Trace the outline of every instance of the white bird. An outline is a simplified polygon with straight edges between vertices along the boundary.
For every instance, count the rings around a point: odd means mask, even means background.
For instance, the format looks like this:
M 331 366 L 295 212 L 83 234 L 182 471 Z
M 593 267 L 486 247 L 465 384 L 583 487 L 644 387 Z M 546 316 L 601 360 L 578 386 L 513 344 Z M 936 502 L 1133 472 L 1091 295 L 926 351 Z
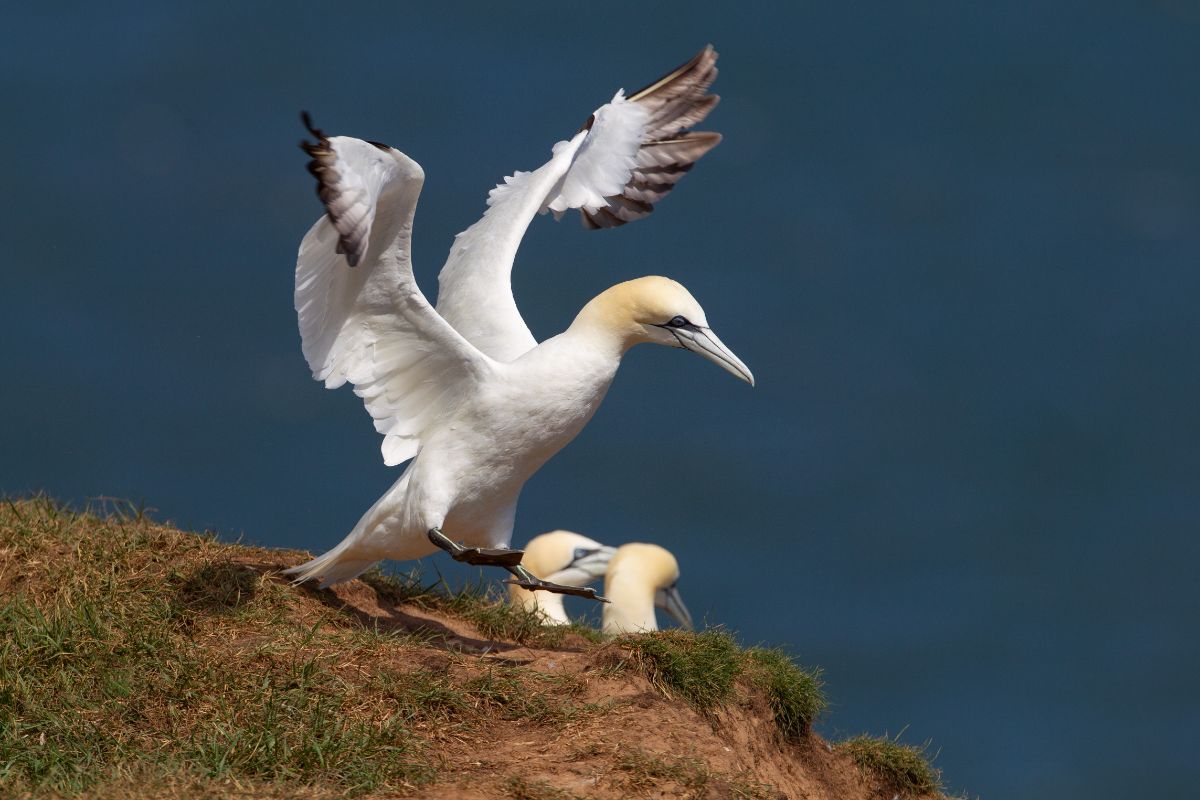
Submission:
M 609 562 L 605 583 L 605 597 L 609 600 L 602 611 L 602 631 L 607 634 L 644 632 L 658 630 L 655 608 L 661 608 L 688 630 L 693 627 L 691 616 L 683 603 L 677 587 L 680 573 L 676 559 L 669 551 L 657 545 L 641 543 L 631 543 L 620 546 Z
M 567 586 L 582 587 L 604 577 L 608 564 L 616 549 L 599 543 L 581 534 L 563 530 L 556 530 L 536 536 L 526 544 L 521 564 L 538 578 Z M 509 587 L 510 602 L 531 611 L 540 611 L 546 624 L 561 625 L 569 623 L 561 597 L 557 594 L 543 591 L 532 592 L 512 583 Z
M 289 571 L 300 581 L 320 577 L 324 586 L 351 579 L 381 559 L 415 559 L 444 548 L 457 560 L 506 567 L 523 586 L 595 597 L 596 592 L 539 581 L 520 566 L 521 550 L 510 550 L 517 500 L 525 481 L 583 428 L 602 400 L 627 349 L 644 341 L 693 350 L 753 385 L 752 372 L 711 332 L 703 309 L 680 283 L 661 277 L 645 277 L 616 285 L 589 301 L 565 332 L 537 344 L 512 299 L 510 275 L 518 245 L 536 213 L 579 209 L 588 227 L 608 227 L 645 216 L 703 154 L 720 142 L 719 134 L 684 131 L 704 118 L 719 98 L 705 93 L 716 74 L 716 53 L 708 46 L 688 63 L 628 98 L 619 90 L 572 138 L 554 144 L 551 160 L 533 172 L 518 172 L 490 192 L 485 216 L 457 237 L 442 271 L 436 311 L 416 284 L 411 262 L 412 220 L 424 176 L 421 166 L 394 148 L 349 137 L 327 137 L 304 118 L 317 143 L 304 143 L 326 211 L 301 242 L 296 269 L 295 299 L 303 350 L 314 377 L 334 389 L 350 381 L 383 435 L 383 457 L 389 466 L 412 459 L 398 481 L 364 514 L 351 532 L 332 550 Z

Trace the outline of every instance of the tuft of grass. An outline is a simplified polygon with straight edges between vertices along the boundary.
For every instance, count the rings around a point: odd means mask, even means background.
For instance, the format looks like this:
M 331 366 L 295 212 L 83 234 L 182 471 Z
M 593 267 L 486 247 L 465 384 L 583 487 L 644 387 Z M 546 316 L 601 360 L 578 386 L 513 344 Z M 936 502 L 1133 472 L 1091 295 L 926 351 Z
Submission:
M 202 565 L 188 576 L 174 575 L 175 581 L 179 584 L 178 599 L 181 606 L 189 610 L 204 613 L 224 613 L 231 612 L 253 600 L 259 582 L 257 573 L 245 565 L 228 562 L 215 562 Z
M 469 620 L 485 637 L 525 644 L 556 646 L 565 638 L 561 630 L 543 624 L 543 618 L 537 612 L 504 602 L 495 589 L 485 586 L 467 586 L 456 592 L 442 596 L 435 595 L 432 604 L 439 610 Z
M 610 669 L 621 669 L 631 663 L 663 691 L 685 700 L 702 713 L 712 713 L 733 696 L 739 679 L 767 697 L 777 726 L 786 739 L 799 739 L 808 733 L 812 724 L 827 705 L 818 669 L 804 670 L 781 650 L 761 648 L 741 649 L 731 635 L 722 628 L 700 632 L 666 631 L 620 637 L 615 644 L 630 656 L 605 665 Z
M 616 641 L 616 646 L 629 654 L 629 658 L 659 689 L 684 700 L 703 713 L 710 713 L 732 697 L 736 680 L 743 671 L 743 653 L 729 633 L 720 628 L 697 633 L 672 630 L 621 636 Z
M 899 743 L 899 735 L 894 738 L 862 735 L 838 744 L 837 749 L 849 755 L 860 769 L 876 776 L 891 790 L 902 795 L 918 795 L 938 792 L 941 788 L 941 774 L 929 762 L 925 755 L 929 743 L 920 747 Z
M 809 732 L 813 723 L 828 705 L 822 689 L 823 685 L 820 669 L 806 670 L 800 667 L 785 653 L 777 649 L 752 648 L 745 653 L 751 667 L 747 671 L 750 681 L 766 694 L 771 707 L 776 725 L 786 738 L 795 740 L 801 738 Z
M 380 598 L 394 604 L 406 603 L 430 594 L 436 584 L 432 586 L 422 585 L 419 570 L 411 570 L 404 573 L 386 572 L 377 565 L 360 575 L 358 579 L 376 591 Z
M 600 707 L 589 704 L 577 705 L 572 699 L 583 693 L 585 686 L 579 677 L 572 675 L 550 675 L 512 666 L 497 666 L 466 682 L 465 689 L 476 707 L 488 707 L 494 710 L 501 719 L 524 721 L 537 724 L 559 724 L 571 721 Z
M 555 647 L 564 643 L 571 634 L 593 642 L 601 641 L 604 637 L 598 631 L 578 624 L 564 626 L 546 625 L 540 613 L 507 602 L 503 594 L 481 578 L 479 583 L 452 590 L 442 581 L 422 585 L 419 573 L 411 572 L 401 575 L 385 573 L 376 567 L 359 577 L 384 599 L 395 604 L 406 603 L 456 616 L 469 622 L 484 636 L 491 639 L 510 641 L 520 644 Z

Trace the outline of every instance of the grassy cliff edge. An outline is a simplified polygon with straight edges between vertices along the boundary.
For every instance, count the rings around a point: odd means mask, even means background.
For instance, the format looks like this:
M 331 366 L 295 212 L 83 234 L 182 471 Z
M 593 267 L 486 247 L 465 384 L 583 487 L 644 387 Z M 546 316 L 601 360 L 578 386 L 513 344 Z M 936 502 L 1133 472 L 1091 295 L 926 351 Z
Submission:
M 481 592 L 452 593 L 408 579 L 374 574 L 328 591 L 290 585 L 277 574 L 308 554 L 225 543 L 160 524 L 131 509 L 78 513 L 38 498 L 0 503 L 0 786 L 6 796 L 173 797 L 476 797 L 545 798 L 689 797 L 698 798 L 845 798 L 940 797 L 939 777 L 916 748 L 885 738 L 861 737 L 832 746 L 810 729 L 825 705 L 819 672 L 801 669 L 779 650 L 740 647 L 726 631 L 666 632 L 606 640 L 588 627 L 554 628 Z

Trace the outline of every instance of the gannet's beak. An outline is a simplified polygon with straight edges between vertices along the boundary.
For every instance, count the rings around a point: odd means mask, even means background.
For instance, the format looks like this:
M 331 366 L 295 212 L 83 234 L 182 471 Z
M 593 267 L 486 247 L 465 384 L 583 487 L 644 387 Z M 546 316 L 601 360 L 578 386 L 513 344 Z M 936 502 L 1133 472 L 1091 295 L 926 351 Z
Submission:
M 655 595 L 655 605 L 663 610 L 688 631 L 694 628 L 691 616 L 683 602 L 677 587 L 673 585 L 668 588 L 658 590 Z
M 585 585 L 605 576 L 610 561 L 616 551 L 616 547 L 602 546 L 596 549 L 587 550 L 563 569 L 548 576 L 545 580 L 570 585 Z
M 711 329 L 697 325 L 689 325 L 677 328 L 668 328 L 682 346 L 712 361 L 739 378 L 754 386 L 754 377 L 749 369 L 730 349 L 725 346 Z

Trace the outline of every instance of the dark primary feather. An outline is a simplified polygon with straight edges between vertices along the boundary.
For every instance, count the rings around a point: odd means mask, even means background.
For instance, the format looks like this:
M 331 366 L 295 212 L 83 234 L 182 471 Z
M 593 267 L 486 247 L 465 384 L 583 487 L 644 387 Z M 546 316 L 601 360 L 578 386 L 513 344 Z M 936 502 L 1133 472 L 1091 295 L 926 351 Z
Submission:
M 719 96 L 705 93 L 717 76 L 716 60 L 718 55 L 710 44 L 683 65 L 629 96 L 629 100 L 643 106 L 648 113 L 648 122 L 631 177 L 621 194 L 607 198 L 607 206 L 593 211 L 581 210 L 584 226 L 590 229 L 615 227 L 649 215 L 653 210 L 653 205 L 667 195 L 694 163 L 722 140 L 720 134 L 713 132 L 691 132 L 686 129 L 703 121 L 719 101 Z
M 330 219 L 339 235 L 335 252 L 345 255 L 349 267 L 355 267 L 365 254 L 370 228 L 370 220 L 364 216 L 350 218 L 345 212 L 345 204 L 338 188 L 339 174 L 336 168 L 337 157 L 326 134 L 315 127 L 308 112 L 304 111 L 300 115 L 307 130 L 316 138 L 316 142 L 301 141 L 300 146 L 311 158 L 307 166 L 308 171 L 317 179 L 316 191 Z M 373 142 L 374 146 L 384 151 L 391 150 L 388 146 Z

